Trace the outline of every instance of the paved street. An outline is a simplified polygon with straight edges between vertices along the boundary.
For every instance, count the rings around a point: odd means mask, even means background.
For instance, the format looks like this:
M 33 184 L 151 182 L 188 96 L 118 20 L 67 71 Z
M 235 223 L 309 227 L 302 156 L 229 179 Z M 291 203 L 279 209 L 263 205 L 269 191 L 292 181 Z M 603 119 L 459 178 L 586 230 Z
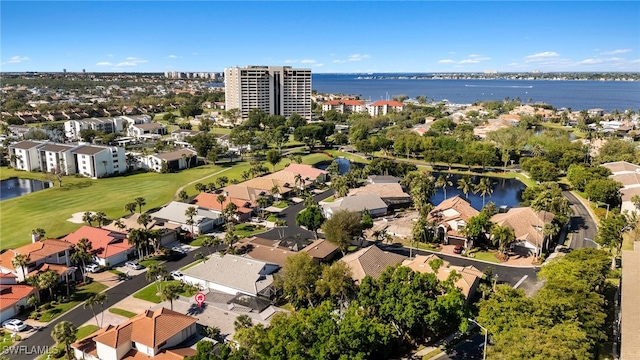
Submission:
M 461 341 L 453 347 L 447 350 L 439 355 L 432 358 L 434 360 L 479 360 L 483 358 L 484 335 L 475 332 L 474 334 Z
M 569 200 L 574 213 L 571 217 L 570 222 L 570 227 L 571 231 L 568 235 L 570 238 L 569 248 L 576 249 L 587 247 L 596 248 L 597 244 L 593 241 L 595 238 L 597 232 L 597 228 L 596 224 L 587 208 L 584 205 L 574 194 L 569 191 L 563 191 L 563 196 Z

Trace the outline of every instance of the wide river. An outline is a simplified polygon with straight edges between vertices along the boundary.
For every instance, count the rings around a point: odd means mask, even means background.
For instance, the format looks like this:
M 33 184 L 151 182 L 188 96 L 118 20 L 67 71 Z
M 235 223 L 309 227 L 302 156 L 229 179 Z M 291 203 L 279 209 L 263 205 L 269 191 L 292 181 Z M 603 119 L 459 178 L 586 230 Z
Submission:
M 361 75 L 355 74 L 312 74 L 312 89 L 322 93 L 337 93 L 359 95 L 362 99 L 374 101 L 389 98 L 395 95 L 403 94 L 413 98 L 421 95 L 435 101 L 448 100 L 449 102 L 466 104 L 484 100 L 499 100 L 520 98 L 521 102 L 543 102 L 558 108 L 570 108 L 574 111 L 595 108 L 601 108 L 608 112 L 616 109 L 620 111 L 631 109 L 638 111 L 640 107 L 640 81 L 591 81 L 561 80 L 462 80 L 418 79 L 371 79 L 367 77 L 386 74 Z

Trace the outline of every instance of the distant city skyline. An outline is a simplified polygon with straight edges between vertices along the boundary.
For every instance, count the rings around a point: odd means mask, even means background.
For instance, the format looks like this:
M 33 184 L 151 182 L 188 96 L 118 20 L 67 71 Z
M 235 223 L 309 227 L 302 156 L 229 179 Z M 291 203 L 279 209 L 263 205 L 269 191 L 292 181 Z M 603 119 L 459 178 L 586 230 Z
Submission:
M 640 1 L 607 2 L 587 1 L 438 2 L 434 1 L 394 2 L 363 1 L 281 2 L 174 2 L 157 1 L 108 2 L 2 1 L 0 16 L 0 71 L 81 72 L 84 68 L 88 72 L 222 72 L 227 67 L 251 65 L 281 65 L 312 69 L 313 73 L 462 72 L 496 71 L 501 72 L 561 72 L 618 71 L 640 72 Z

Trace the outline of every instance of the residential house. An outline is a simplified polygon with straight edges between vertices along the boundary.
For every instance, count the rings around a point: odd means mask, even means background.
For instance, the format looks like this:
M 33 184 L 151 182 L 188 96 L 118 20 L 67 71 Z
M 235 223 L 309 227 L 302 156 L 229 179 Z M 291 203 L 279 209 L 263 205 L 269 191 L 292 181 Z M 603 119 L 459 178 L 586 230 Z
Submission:
M 544 234 L 544 227 L 552 222 L 555 216 L 554 214 L 544 211 L 537 211 L 529 207 L 522 207 L 518 208 L 511 208 L 505 213 L 499 213 L 492 216 L 491 221 L 496 224 L 502 226 L 506 226 L 512 229 L 515 235 L 515 240 L 510 246 L 512 251 L 519 254 L 528 255 L 540 256 L 543 252 L 548 250 L 550 236 Z
M 196 355 L 195 350 L 188 347 L 179 347 L 185 341 L 197 333 L 196 324 L 198 319 L 166 308 L 161 308 L 154 311 L 147 310 L 116 326 L 108 325 L 90 335 L 71 344 L 75 358 L 89 360 L 136 360 L 157 358 L 163 360 L 173 359 L 178 360 Z
M 304 186 L 307 187 L 312 184 L 319 183 L 325 183 L 328 179 L 328 172 L 314 167 L 310 165 L 291 163 L 281 171 L 290 173 L 295 175 L 299 174 L 304 182 Z
M 158 211 L 150 214 L 152 216 L 170 223 L 176 224 L 186 231 L 192 232 L 194 234 L 203 234 L 212 231 L 215 226 L 223 223 L 224 219 L 220 214 L 204 208 L 190 204 L 180 202 L 172 201 Z M 193 224 L 189 224 L 189 218 L 186 214 L 187 209 L 193 206 L 196 210 L 196 215 L 193 216 Z
M 37 289 L 31 286 L 25 285 L 18 285 L 16 282 L 17 277 L 11 273 L 0 273 L 0 322 L 10 319 L 22 312 L 22 310 L 28 306 L 28 298 L 33 295 L 38 297 L 39 293 Z
M 337 257 L 340 253 L 339 248 L 335 245 L 331 243 L 324 239 L 318 239 L 312 243 L 301 250 L 302 251 L 308 253 L 313 259 L 317 263 L 328 263 Z
M 277 271 L 280 267 L 276 264 L 270 263 L 236 255 L 223 255 L 216 253 L 209 257 L 206 261 L 200 263 L 183 271 L 185 282 L 198 285 L 203 289 L 212 290 L 234 295 L 241 294 L 256 296 L 270 297 L 273 280 L 273 273 Z
M 91 244 L 93 257 L 94 261 L 100 265 L 105 266 L 112 266 L 120 264 L 126 261 L 134 255 L 135 248 L 128 242 L 126 234 L 110 230 L 85 225 L 64 237 L 63 240 L 68 242 L 76 246 L 81 239 L 85 238 L 89 240 Z
M 25 135 L 29 133 L 33 128 L 28 126 L 22 125 L 9 125 L 8 128 L 7 135 L 12 138 L 19 139 L 23 139 Z
M 402 207 L 410 205 L 412 202 L 411 196 L 407 194 L 399 183 L 370 183 L 359 188 L 351 189 L 349 192 L 349 196 L 369 194 L 374 194 L 378 196 L 390 207 Z
M 399 178 L 394 176 L 382 175 L 369 175 L 367 178 L 367 182 L 371 184 L 398 184 L 403 180 Z
M 403 111 L 404 107 L 403 103 L 398 101 L 380 100 L 367 105 L 367 109 L 369 113 L 372 117 L 382 115 L 386 115 L 391 112 L 399 112 Z
M 610 170 L 612 174 L 610 178 L 621 183 L 623 187 L 621 188 L 622 200 L 621 211 L 638 212 L 638 210 L 635 205 L 631 200 L 635 195 L 640 195 L 640 166 L 624 161 L 617 162 L 612 162 L 600 165 Z
M 166 223 L 157 219 L 152 219 L 150 223 L 147 224 L 146 229 L 153 230 L 160 230 L 160 245 L 165 246 L 177 240 L 177 233 L 181 227 L 179 225 Z M 105 229 L 117 232 L 127 233 L 134 229 L 145 229 L 145 226 L 137 222 L 141 213 L 134 213 L 118 219 L 123 227 L 121 228 L 115 225 L 117 221 L 113 221 L 101 227 Z
M 351 276 L 353 280 L 359 283 L 365 276 L 369 276 L 376 278 L 389 266 L 394 266 L 403 262 L 408 257 L 382 250 L 375 245 L 371 245 L 371 246 L 361 249 L 353 253 L 348 254 L 339 260 L 340 261 L 344 262 L 351 271 Z
M 505 128 L 513 127 L 516 122 L 512 119 L 502 118 L 492 119 L 487 120 L 487 124 L 478 126 L 473 129 L 474 135 L 480 138 L 485 139 L 488 133 L 496 131 Z M 509 115 L 512 116 L 518 116 L 516 115 Z
M 360 194 L 339 198 L 332 202 L 321 202 L 322 211 L 326 218 L 329 218 L 338 211 L 345 210 L 352 212 L 361 212 L 367 209 L 372 217 L 377 217 L 385 215 L 388 213 L 388 205 L 376 194 Z
M 475 295 L 478 286 L 483 276 L 483 272 L 473 266 L 453 266 L 448 261 L 444 261 L 434 254 L 429 255 L 419 255 L 412 259 L 407 259 L 403 261 L 402 266 L 408 267 L 416 272 L 434 274 L 439 281 L 445 281 L 454 273 L 459 274 L 460 278 L 453 283 L 460 290 L 469 303 Z M 442 265 L 434 271 L 431 265 L 432 260 L 442 260 Z
M 166 170 L 170 172 L 192 167 L 197 165 L 197 153 L 195 150 L 188 148 L 184 148 L 175 151 L 153 154 L 139 159 L 142 168 L 159 172 L 163 171 L 163 163 L 166 163 Z
M 173 141 L 174 144 L 179 145 L 183 147 L 193 147 L 190 143 L 186 141 L 189 137 L 198 135 L 203 134 L 203 132 L 194 130 L 182 129 L 177 129 L 172 132 L 170 141 Z
M 470 203 L 459 196 L 456 196 L 443 201 L 430 212 L 426 220 L 435 222 L 436 226 L 435 234 L 439 242 L 449 245 L 461 245 L 467 248 L 473 247 L 473 244 L 469 244 L 467 238 L 462 233 L 462 229 L 469 223 L 469 219 L 480 213 L 470 205 Z
M 9 249 L 0 255 L 0 272 L 5 273 L 11 273 L 17 277 L 18 281 L 23 281 L 32 274 L 35 274 L 40 271 L 45 271 L 51 267 L 58 272 L 62 277 L 71 265 L 70 256 L 73 245 L 65 241 L 53 239 L 36 240 L 34 242 L 15 249 Z M 16 268 L 12 262 L 17 254 L 26 256 L 29 260 L 28 264 L 24 267 Z
M 226 196 L 225 194 L 225 199 L 221 204 L 218 200 L 218 197 L 222 194 L 217 194 L 202 192 L 197 195 L 193 201 L 193 204 L 203 208 L 208 209 L 221 215 L 226 207 L 231 203 L 234 203 L 237 207 L 235 218 L 236 221 L 241 222 L 249 221 L 253 212 L 257 205 L 254 201 Z
M 151 123 L 135 124 L 131 124 L 127 130 L 128 136 L 137 137 L 135 138 L 159 139 L 163 135 L 167 135 L 167 128 L 162 124 L 153 122 Z
M 260 238 L 254 236 L 237 243 L 234 246 L 243 256 L 268 263 L 277 265 L 281 267 L 285 264 L 287 258 L 298 253 L 287 247 L 279 246 L 279 241 Z
M 326 102 L 322 104 L 322 109 L 323 113 L 324 113 L 330 110 L 334 110 L 340 113 L 346 113 L 344 114 L 353 113 L 361 113 L 366 111 L 366 107 L 364 101 L 345 99 L 335 99 Z

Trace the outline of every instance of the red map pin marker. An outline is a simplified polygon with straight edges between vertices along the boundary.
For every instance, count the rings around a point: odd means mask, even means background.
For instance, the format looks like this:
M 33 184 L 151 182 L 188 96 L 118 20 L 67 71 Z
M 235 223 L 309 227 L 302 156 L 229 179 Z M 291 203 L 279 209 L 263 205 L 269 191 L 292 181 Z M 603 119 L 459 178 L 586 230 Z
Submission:
M 199 307 L 201 307 L 205 300 L 205 294 L 204 294 L 200 292 L 195 295 L 195 300 L 198 304 Z

